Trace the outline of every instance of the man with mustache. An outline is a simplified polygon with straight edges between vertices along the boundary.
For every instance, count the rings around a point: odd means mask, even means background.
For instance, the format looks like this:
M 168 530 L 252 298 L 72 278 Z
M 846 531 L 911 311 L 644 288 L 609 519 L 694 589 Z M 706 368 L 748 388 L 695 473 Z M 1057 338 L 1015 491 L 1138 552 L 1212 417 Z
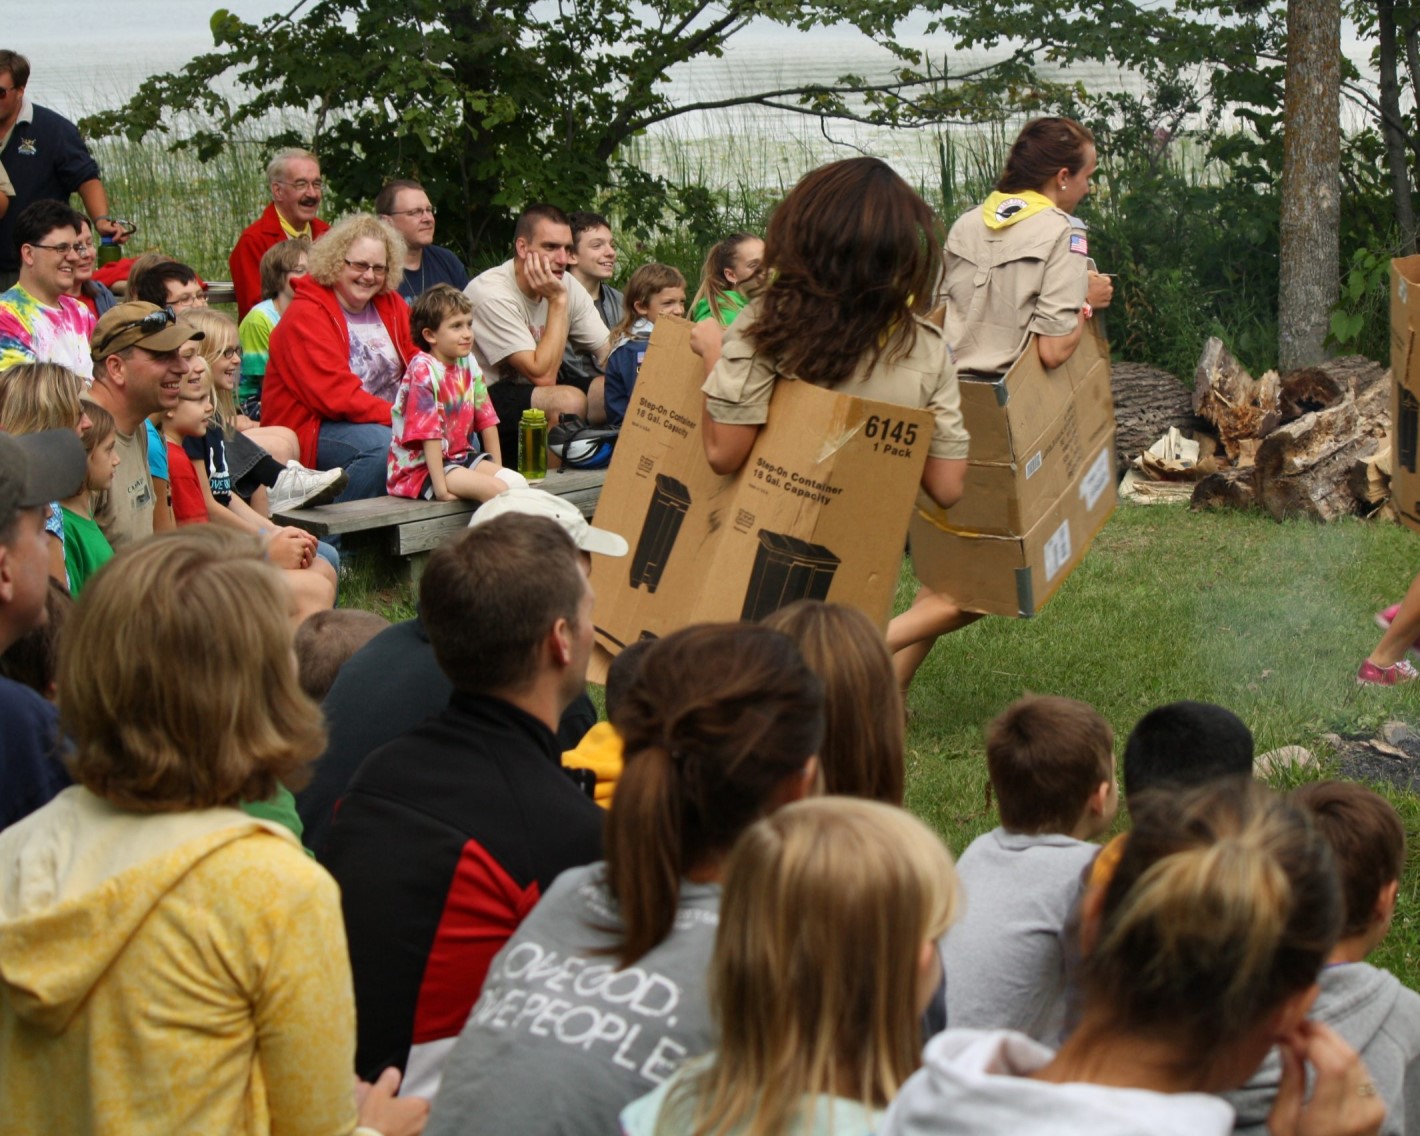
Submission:
M 328 230 L 329 225 L 317 217 L 322 198 L 323 184 L 318 158 L 311 152 L 300 149 L 283 149 L 273 157 L 267 168 L 267 177 L 272 200 L 260 217 L 243 231 L 229 259 L 229 263 L 240 319 L 261 301 L 260 261 L 264 253 L 274 245 L 288 239 L 302 236 L 314 241 Z

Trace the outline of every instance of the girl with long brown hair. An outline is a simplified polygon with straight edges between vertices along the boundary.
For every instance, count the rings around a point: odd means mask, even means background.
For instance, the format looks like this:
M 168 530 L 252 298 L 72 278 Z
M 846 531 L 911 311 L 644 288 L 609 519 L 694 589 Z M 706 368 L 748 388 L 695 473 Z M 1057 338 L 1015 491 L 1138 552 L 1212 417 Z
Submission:
M 563 873 L 495 958 L 468 1023 L 446 1062 L 429 1132 L 443 1135 L 488 1130 L 596 1136 L 615 1131 L 619 1110 L 663 1081 L 685 1059 L 710 1050 L 713 1034 L 704 985 L 718 917 L 723 861 L 737 837 L 756 820 L 810 791 L 817 779 L 817 754 L 823 731 L 823 688 L 787 637 L 762 625 L 732 624 L 692 626 L 653 644 L 613 723 L 624 739 L 625 764 L 606 823 L 606 862 Z
M 942 329 L 928 320 L 942 266 L 942 228 L 929 206 L 886 164 L 875 158 L 855 158 L 826 165 L 807 174 L 774 211 L 765 236 L 766 287 L 723 334 L 711 320 L 696 325 L 691 344 L 705 361 L 707 377 L 702 428 L 707 461 L 717 473 L 731 474 L 744 464 L 766 418 L 775 383 L 798 379 L 843 394 L 930 410 L 935 420 L 921 485 L 938 504 L 950 507 L 960 496 L 965 474 L 968 439 L 961 418 L 955 366 Z

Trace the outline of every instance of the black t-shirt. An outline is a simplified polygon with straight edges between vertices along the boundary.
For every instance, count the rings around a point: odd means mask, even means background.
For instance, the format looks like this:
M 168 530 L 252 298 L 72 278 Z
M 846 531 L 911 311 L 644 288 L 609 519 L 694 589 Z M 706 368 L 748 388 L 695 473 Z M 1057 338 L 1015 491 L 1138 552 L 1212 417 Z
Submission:
M 210 426 L 202 438 L 189 437 L 183 440 L 183 449 L 189 458 L 195 461 L 202 461 L 205 465 L 213 498 L 224 507 L 231 505 L 232 481 L 226 451 L 225 437 L 220 427 Z

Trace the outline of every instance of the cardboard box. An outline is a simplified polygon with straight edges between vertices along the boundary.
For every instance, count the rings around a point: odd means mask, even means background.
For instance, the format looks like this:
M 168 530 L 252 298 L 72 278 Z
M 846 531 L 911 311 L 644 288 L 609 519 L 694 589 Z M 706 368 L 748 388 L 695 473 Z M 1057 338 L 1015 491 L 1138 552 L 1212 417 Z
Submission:
M 996 381 L 962 381 L 962 410 L 972 443 L 963 499 L 946 511 L 921 496 L 911 527 L 914 570 L 924 584 L 950 595 L 967 609 L 1017 617 L 1035 614 L 1083 556 L 1093 538 L 1112 512 L 1117 499 L 1113 460 L 1114 423 L 1107 343 L 1092 320 L 1068 361 L 1052 371 L 1045 371 L 1033 343 L 1006 375 Z
M 1391 263 L 1391 352 L 1393 380 L 1391 406 L 1392 466 L 1391 497 L 1402 522 L 1411 528 L 1420 531 L 1420 415 L 1420 256 L 1393 259 Z
M 1113 460 L 1114 434 L 1111 429 L 1100 441 L 1096 450 L 1067 489 L 1025 535 L 984 534 L 953 528 L 946 523 L 946 513 L 922 499 L 910 525 L 913 564 L 916 576 L 933 589 L 951 595 L 964 609 L 1006 616 L 1028 617 L 1036 614 L 1078 564 L 1113 511 L 1117 499 Z
M 780 382 L 771 401 L 769 417 L 742 469 L 730 477 L 714 474 L 705 459 L 701 434 L 703 363 L 689 348 L 690 323 L 668 317 L 656 322 L 593 522 L 624 537 L 632 549 L 626 558 L 593 557 L 594 619 L 599 643 L 613 654 L 632 641 L 703 621 L 757 619 L 801 597 L 854 605 L 885 626 L 897 583 L 907 527 L 934 428 L 930 412 L 841 396 L 799 381 Z

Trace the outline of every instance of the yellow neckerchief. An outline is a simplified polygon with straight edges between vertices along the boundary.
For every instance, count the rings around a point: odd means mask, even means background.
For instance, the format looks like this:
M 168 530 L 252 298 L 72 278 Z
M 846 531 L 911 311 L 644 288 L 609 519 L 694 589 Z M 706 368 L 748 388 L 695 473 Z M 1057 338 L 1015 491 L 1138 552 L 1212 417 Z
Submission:
M 1006 193 L 994 190 L 982 205 L 982 217 L 987 228 L 996 231 L 1006 228 L 1055 205 L 1049 198 L 1034 190 Z
M 295 229 L 292 225 L 288 223 L 285 217 L 277 210 L 277 217 L 282 229 L 288 237 L 292 239 L 302 237 L 311 238 L 312 234 L 311 224 L 308 222 L 299 230 Z

